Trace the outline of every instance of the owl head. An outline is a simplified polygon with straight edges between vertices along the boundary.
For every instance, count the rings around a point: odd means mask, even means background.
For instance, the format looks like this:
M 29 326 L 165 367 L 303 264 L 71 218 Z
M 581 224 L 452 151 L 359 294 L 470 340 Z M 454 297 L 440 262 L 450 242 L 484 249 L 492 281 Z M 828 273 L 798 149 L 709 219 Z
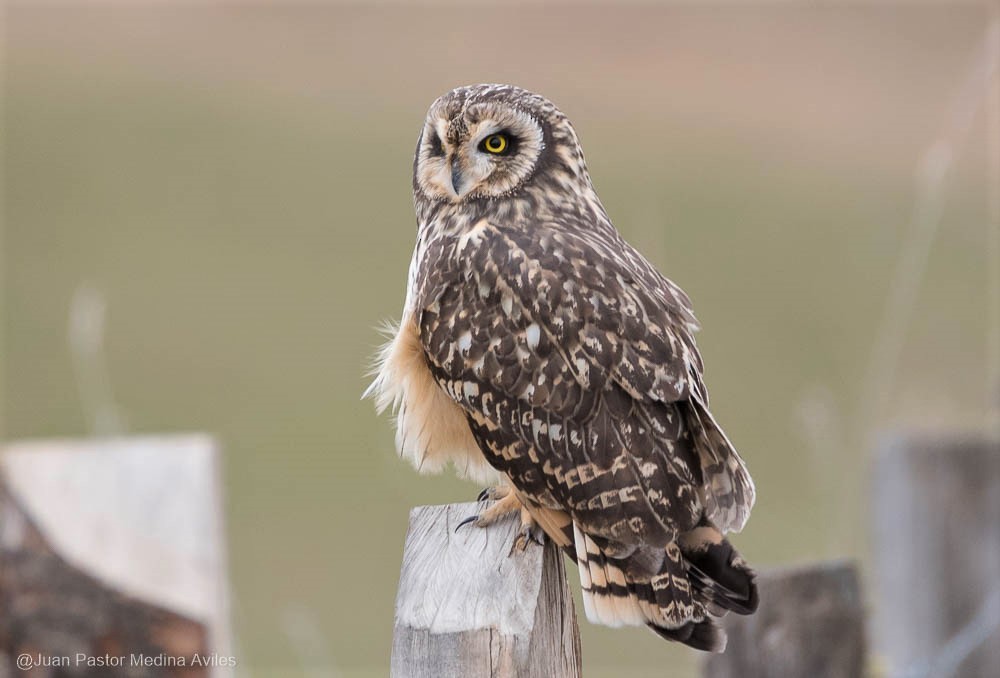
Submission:
M 417 146 L 414 163 L 414 192 L 418 198 L 459 203 L 509 196 L 544 177 L 562 182 L 566 188 L 574 182 L 589 186 L 590 182 L 575 131 L 569 121 L 550 101 L 538 95 L 513 86 L 484 84 L 457 88 L 437 99 L 429 109 Z

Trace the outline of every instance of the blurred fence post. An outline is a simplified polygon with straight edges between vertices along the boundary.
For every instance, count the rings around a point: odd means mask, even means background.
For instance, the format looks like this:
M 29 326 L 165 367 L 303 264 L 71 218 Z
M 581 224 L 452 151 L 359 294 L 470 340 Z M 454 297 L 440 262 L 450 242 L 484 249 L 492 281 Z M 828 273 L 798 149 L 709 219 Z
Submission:
M 973 437 L 928 437 L 896 435 L 886 439 L 878 449 L 872 486 L 873 568 L 876 599 L 874 638 L 891 676 L 942 678 L 946 676 L 1000 676 L 1000 441 Z
M 0 452 L 0 676 L 24 674 L 23 654 L 40 669 L 27 675 L 135 675 L 183 675 L 189 678 L 232 675 L 236 658 L 232 658 L 218 453 L 214 441 L 204 434 L 151 437 L 39 441 L 6 444 Z M 88 661 L 106 661 L 95 669 Z
M 755 615 L 744 617 L 730 614 L 721 621 L 729 637 L 726 653 L 709 656 L 705 661 L 703 675 L 707 678 L 766 678 L 776 676 L 784 678 L 855 678 L 862 675 L 865 659 L 865 613 L 857 569 L 851 562 L 835 561 L 807 566 L 763 572 L 759 575 L 760 605 Z
M 411 511 L 397 598 L 391 669 L 392 678 L 577 678 L 581 675 L 579 631 L 560 550 L 549 542 L 544 548 L 532 543 L 524 551 L 510 551 L 519 527 L 515 516 L 485 529 L 468 526 L 455 533 L 457 523 L 483 508 L 473 503 L 417 507 Z

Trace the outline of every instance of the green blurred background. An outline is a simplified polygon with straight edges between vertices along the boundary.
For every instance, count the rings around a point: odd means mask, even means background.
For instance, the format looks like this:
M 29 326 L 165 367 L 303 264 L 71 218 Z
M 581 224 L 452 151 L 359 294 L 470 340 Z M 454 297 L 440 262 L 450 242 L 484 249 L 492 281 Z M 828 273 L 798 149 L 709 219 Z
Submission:
M 543 93 L 567 112 L 579 131 L 597 189 L 618 229 L 688 293 L 705 328 L 699 337 L 716 414 L 747 460 L 758 485 L 758 506 L 737 544 L 758 567 L 835 556 L 866 557 L 868 476 L 871 437 L 888 428 L 981 428 L 995 402 L 985 367 L 988 345 L 986 144 L 984 114 L 977 112 L 946 176 L 942 219 L 903 326 L 882 329 L 894 270 L 911 245 L 920 165 L 927 149 L 945 133 L 982 43 L 987 10 L 977 6 L 860 8 L 518 5 L 509 6 L 101 4 L 7 3 L 4 19 L 2 436 L 8 439 L 115 432 L 211 431 L 225 446 L 226 502 L 239 662 L 243 675 L 384 675 L 387 671 L 394 597 L 409 506 L 470 500 L 480 489 L 450 477 L 419 477 L 394 455 L 390 422 L 359 398 L 381 320 L 399 315 L 415 228 L 409 187 L 413 147 L 429 102 L 455 85 L 506 81 Z M 694 676 L 696 655 L 642 631 L 602 629 L 581 622 L 587 676 Z M 68 326 L 73 298 L 106 304 L 102 365 L 72 352 Z M 889 365 L 872 355 L 880 341 L 888 345 Z M 107 378 L 113 402 L 90 382 Z M 323 641 L 304 653 L 302 633 Z M 100 407 L 120 414 L 94 423 Z

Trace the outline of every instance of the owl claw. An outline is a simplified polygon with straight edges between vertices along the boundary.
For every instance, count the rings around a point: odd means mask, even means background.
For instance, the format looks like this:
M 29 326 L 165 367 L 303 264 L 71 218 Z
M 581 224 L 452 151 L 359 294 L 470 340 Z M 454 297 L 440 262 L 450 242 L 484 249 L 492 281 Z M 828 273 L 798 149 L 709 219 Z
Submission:
M 503 499 L 509 495 L 511 491 L 510 487 L 506 485 L 502 485 L 498 486 L 485 487 L 477 496 L 477 502 L 490 501 L 497 501 Z
M 544 547 L 546 537 L 543 530 L 533 521 L 531 523 L 523 524 L 517 537 L 515 538 L 508 556 L 512 555 L 516 552 L 523 552 L 526 550 L 529 543 L 533 542 Z
M 462 527 L 470 523 L 473 523 L 479 520 L 480 517 L 477 513 L 464 519 L 456 526 L 454 532 L 457 532 Z
M 487 499 L 495 502 L 480 513 L 466 518 L 455 527 L 456 532 L 462 526 L 472 523 L 479 527 L 487 527 L 513 512 L 522 509 L 522 505 L 510 488 L 501 486 L 486 489 Z

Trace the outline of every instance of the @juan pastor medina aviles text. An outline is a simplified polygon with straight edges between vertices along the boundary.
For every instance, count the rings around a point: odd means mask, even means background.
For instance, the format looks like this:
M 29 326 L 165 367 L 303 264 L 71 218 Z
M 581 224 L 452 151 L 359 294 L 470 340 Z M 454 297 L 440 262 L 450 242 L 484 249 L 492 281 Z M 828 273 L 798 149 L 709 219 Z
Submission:
M 132 654 L 114 655 L 110 654 L 96 655 L 81 653 L 66 655 L 25 654 L 18 655 L 16 663 L 19 669 L 26 670 L 38 667 L 88 667 L 92 668 L 111 667 L 235 667 L 237 662 L 235 657 L 216 654 L 196 654 L 188 656 L 180 656 L 164 654 Z

